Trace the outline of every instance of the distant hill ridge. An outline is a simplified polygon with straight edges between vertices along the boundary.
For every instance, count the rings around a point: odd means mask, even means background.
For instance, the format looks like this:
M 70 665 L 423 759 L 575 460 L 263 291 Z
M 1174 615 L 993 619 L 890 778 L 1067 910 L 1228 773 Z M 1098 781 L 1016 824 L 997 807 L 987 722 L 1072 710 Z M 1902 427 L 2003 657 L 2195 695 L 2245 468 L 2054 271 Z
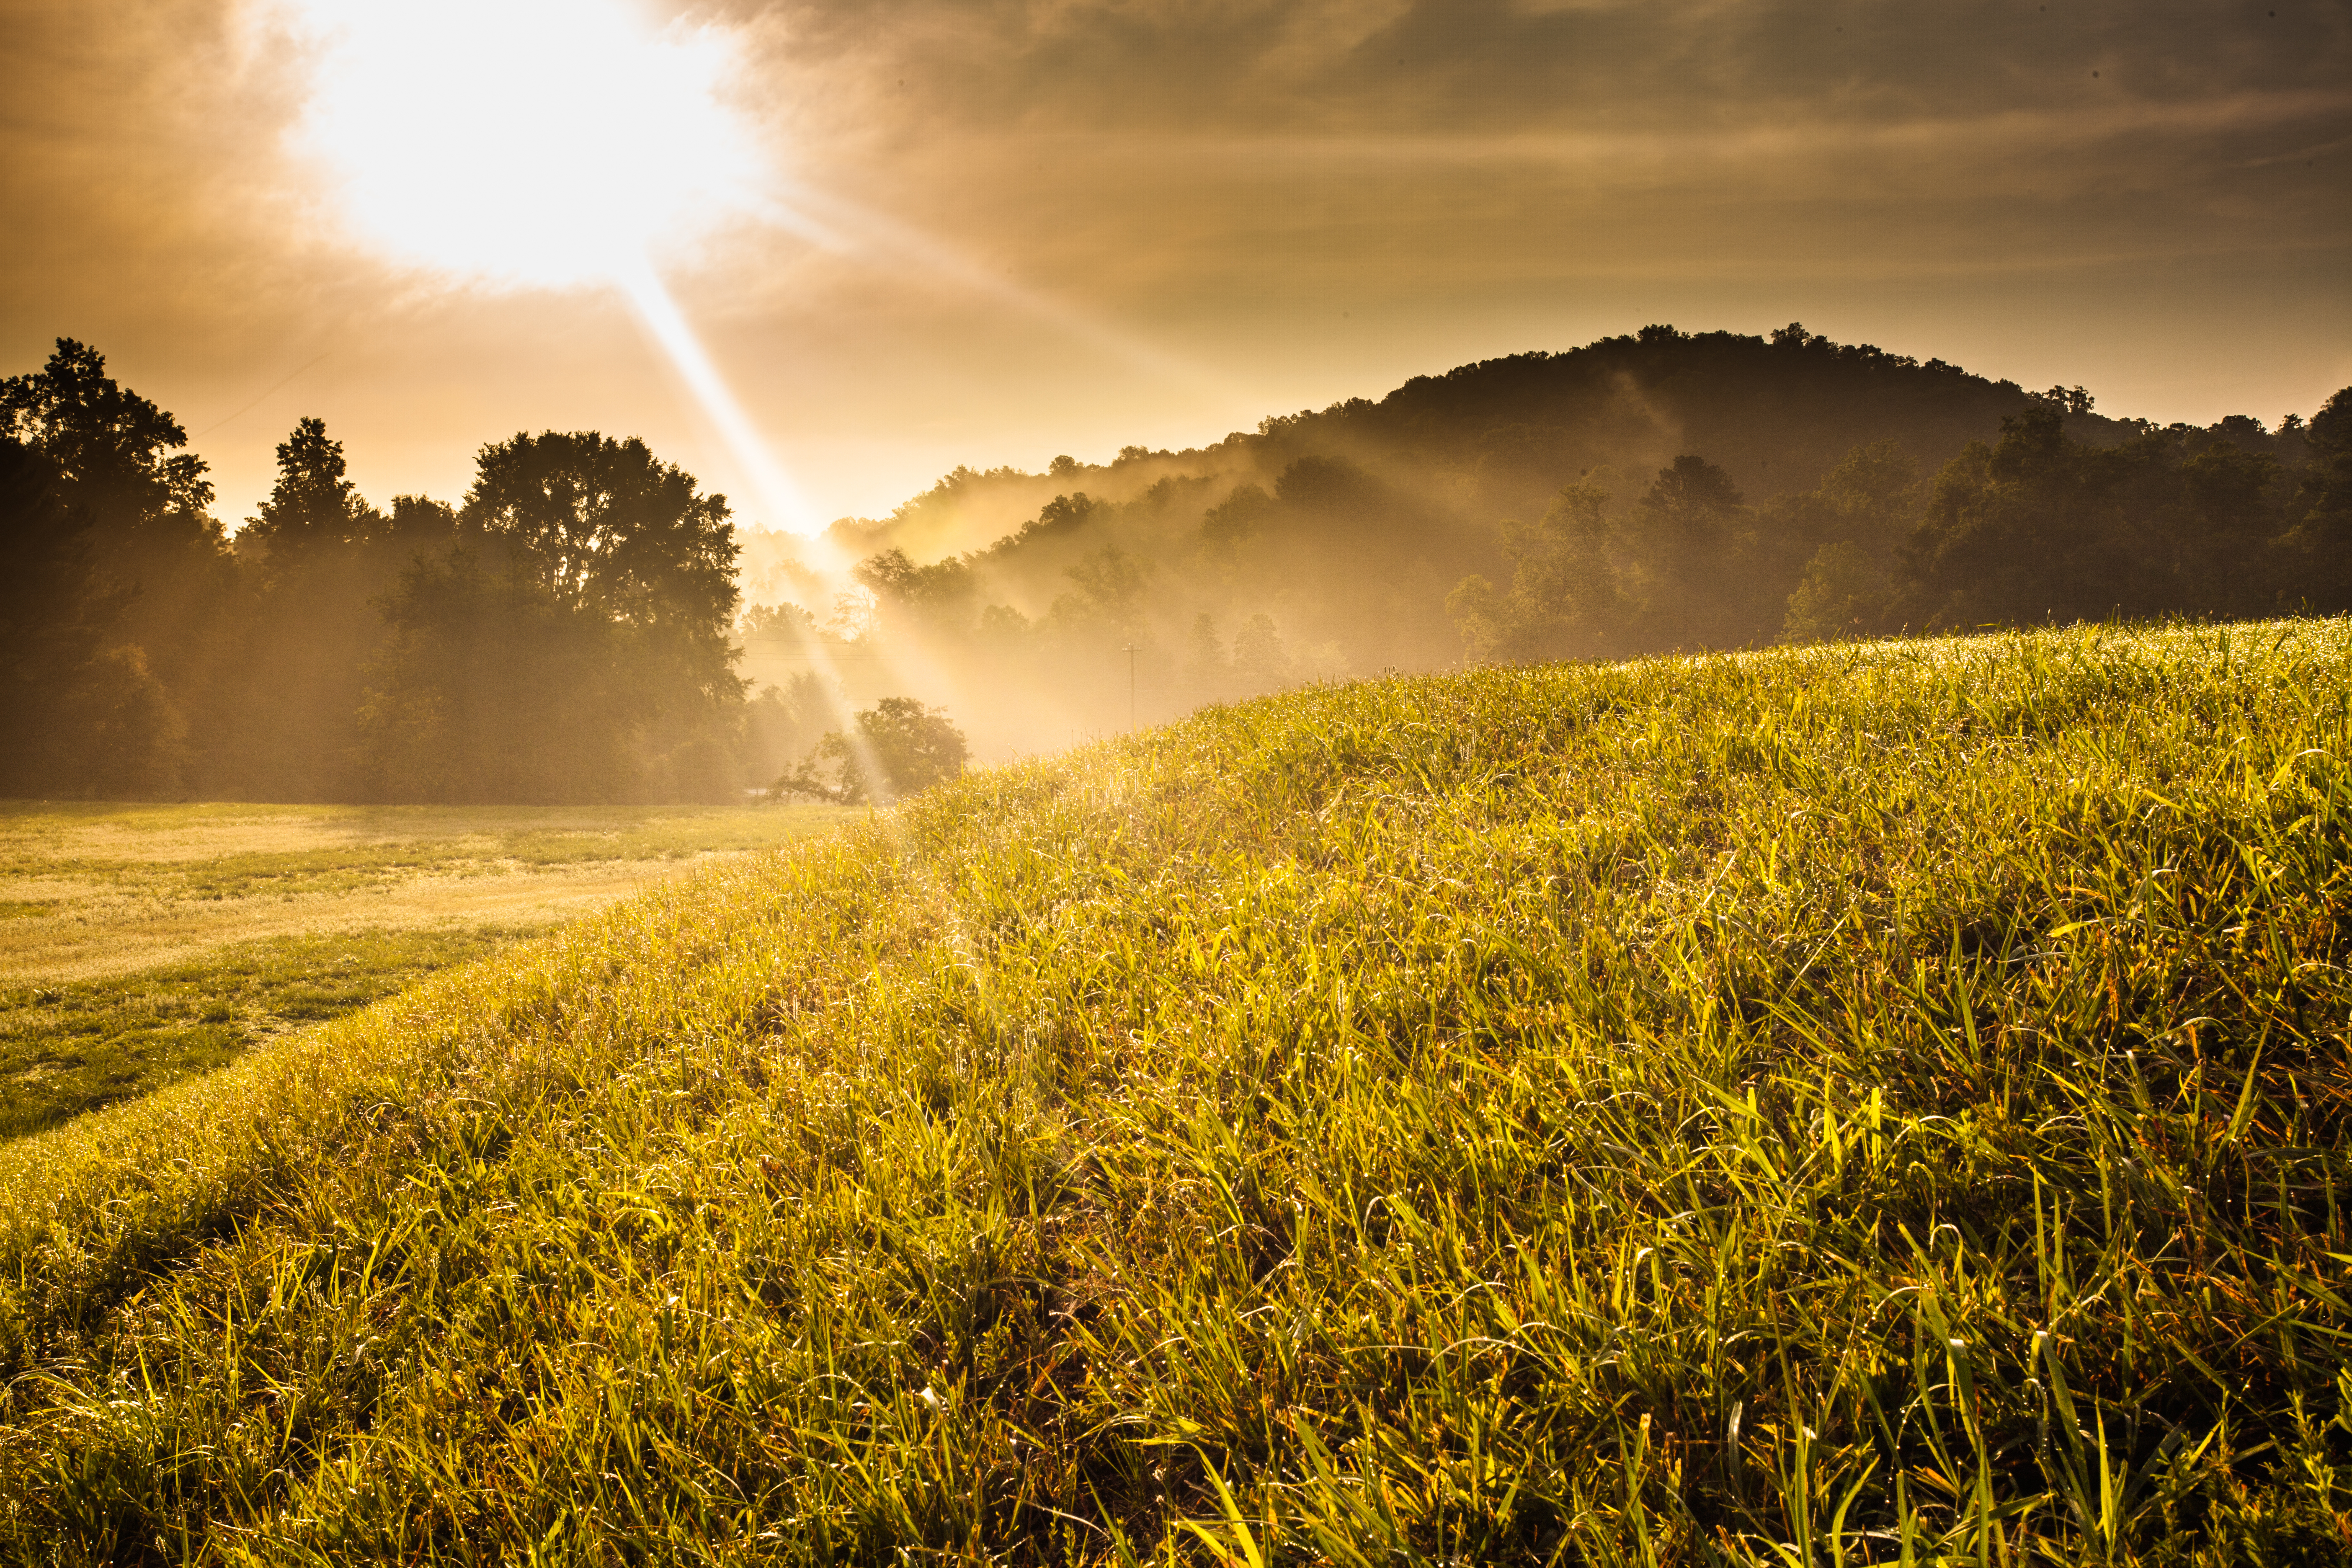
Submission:
M 876 668 L 872 696 L 911 686 L 971 721 L 986 754 L 1292 683 L 1390 669 L 1753 646 L 1787 640 L 2167 615 L 2247 616 L 2352 608 L 2352 392 L 2273 429 L 2248 415 L 2204 427 L 2104 416 L 2083 386 L 2032 390 L 1951 365 L 1830 341 L 1793 323 L 1765 337 L 1654 326 L 1567 352 L 1517 354 L 1410 380 L 1386 395 L 1278 416 L 1200 449 L 1128 448 L 1106 465 L 1057 458 L 1045 473 L 961 468 L 882 520 L 845 520 L 830 531 L 869 601 L 799 565 L 774 535 L 747 540 L 745 596 L 806 608 L 747 632 L 753 671 L 792 671 L 802 638 L 832 614 L 834 669 Z
M 1411 378 L 1379 400 L 1359 397 L 1266 420 L 1207 447 L 1174 451 L 1129 447 L 1107 464 L 1059 459 L 1045 472 L 960 467 L 883 519 L 843 518 L 829 537 L 855 556 L 898 546 L 919 560 L 982 548 L 1010 533 L 1054 497 L 1080 489 L 1097 499 L 1126 500 L 1175 473 L 1248 475 L 1269 481 L 1300 455 L 1340 455 L 1377 470 L 1408 468 L 1454 481 L 1463 516 L 1485 521 L 1539 504 L 1554 489 L 1604 464 L 1634 478 L 1693 451 L 1725 468 L 1751 499 L 1812 486 L 1853 447 L 1893 438 L 1930 470 L 1973 439 L 1997 439 L 2002 420 L 2053 397 L 2067 399 L 2066 433 L 2087 445 L 2110 446 L 2158 426 L 2148 420 L 2102 415 L 2081 386 L 2032 393 L 2012 380 L 1986 378 L 1937 357 L 1924 362 L 1867 344 L 1842 344 L 1794 323 L 1765 336 L 1654 325 L 1562 352 L 1533 350 Z M 2240 414 L 2206 427 L 2210 434 L 2295 464 L 2304 454 L 2303 432 Z

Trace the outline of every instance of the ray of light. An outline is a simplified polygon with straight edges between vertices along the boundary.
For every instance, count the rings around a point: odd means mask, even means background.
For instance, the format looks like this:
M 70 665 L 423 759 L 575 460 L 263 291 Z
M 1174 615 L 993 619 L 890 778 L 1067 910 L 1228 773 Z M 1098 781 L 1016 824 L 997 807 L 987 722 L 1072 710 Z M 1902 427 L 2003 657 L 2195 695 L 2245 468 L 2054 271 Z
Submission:
M 741 66 L 740 35 L 723 26 L 658 25 L 638 0 L 414 0 L 395 8 L 363 0 L 250 0 L 295 19 L 294 34 L 313 55 L 313 90 L 294 140 L 330 175 L 349 232 L 388 258 L 469 286 L 561 289 L 615 285 L 716 428 L 772 523 L 812 541 L 816 569 L 838 580 L 850 565 L 821 538 L 822 520 L 769 447 L 656 269 L 653 258 L 747 218 L 824 249 L 930 277 L 1025 316 L 1114 362 L 1237 406 L 1246 393 L 1206 368 L 1061 299 L 1022 286 L 927 232 L 858 202 L 783 180 L 748 124 L 723 99 Z
M 835 715 L 841 721 L 838 731 L 866 778 L 878 787 L 885 777 L 879 759 L 867 742 L 865 731 L 845 706 L 850 700 L 845 684 L 820 637 L 803 638 L 803 649 L 817 677 L 829 694 L 838 694 L 840 700 L 835 706 Z
M 746 413 L 653 267 L 641 255 L 614 266 L 612 276 L 648 333 L 662 349 L 753 486 L 759 500 L 774 522 L 807 538 L 823 557 L 833 553 L 818 533 L 822 522 Z M 837 574 L 845 563 L 826 558 L 812 563 L 818 570 Z

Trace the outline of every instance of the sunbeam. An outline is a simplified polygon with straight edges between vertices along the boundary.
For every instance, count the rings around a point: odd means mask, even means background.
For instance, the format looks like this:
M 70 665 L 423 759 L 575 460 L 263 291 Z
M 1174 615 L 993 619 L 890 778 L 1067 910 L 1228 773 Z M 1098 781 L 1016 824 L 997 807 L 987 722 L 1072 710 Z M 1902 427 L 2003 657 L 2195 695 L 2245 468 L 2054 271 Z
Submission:
M 300 134 L 307 148 L 333 169 L 345 220 L 375 249 L 397 261 L 486 286 L 546 289 L 614 287 L 684 383 L 750 483 L 769 522 L 809 535 L 823 522 L 750 417 L 654 267 L 652 247 L 688 241 L 719 222 L 747 215 L 819 244 L 832 237 L 755 194 L 767 177 L 751 133 L 719 100 L 734 42 L 719 29 L 656 29 L 623 0 L 434 0 L 392 11 L 347 0 L 304 0 L 305 32 L 319 51 L 313 99 Z
M 755 489 L 770 517 L 792 531 L 810 537 L 811 545 L 828 558 L 813 563 L 819 570 L 837 573 L 843 563 L 828 559 L 833 552 L 818 534 L 822 522 L 751 421 L 652 266 L 641 256 L 615 267 L 612 276 L 641 323 L 675 367 Z
M 297 32 L 314 54 L 313 91 L 296 140 L 329 173 L 344 228 L 386 258 L 477 287 L 547 289 L 615 288 L 716 429 L 771 523 L 815 541 L 818 569 L 838 578 L 848 566 L 819 537 L 824 520 L 783 466 L 688 320 L 656 266 L 656 252 L 690 247 L 722 223 L 751 221 L 833 252 L 927 275 L 1030 318 L 1110 359 L 1160 379 L 1234 399 L 1239 390 L 1205 369 L 1061 301 L 1010 282 L 919 228 L 809 184 L 787 182 L 760 152 L 757 135 L 722 100 L 740 40 L 721 26 L 658 28 L 628 0 L 429 0 L 394 10 L 350 0 L 296 0 Z
M 1248 391 L 1213 367 L 1178 354 L 1060 299 L 1023 286 L 971 260 L 953 247 L 917 226 L 805 182 L 791 188 L 789 204 L 754 199 L 747 210 L 761 220 L 825 246 L 929 275 L 1024 316 L 1105 356 L 1164 382 L 1184 385 L 1223 400 L 1242 399 Z

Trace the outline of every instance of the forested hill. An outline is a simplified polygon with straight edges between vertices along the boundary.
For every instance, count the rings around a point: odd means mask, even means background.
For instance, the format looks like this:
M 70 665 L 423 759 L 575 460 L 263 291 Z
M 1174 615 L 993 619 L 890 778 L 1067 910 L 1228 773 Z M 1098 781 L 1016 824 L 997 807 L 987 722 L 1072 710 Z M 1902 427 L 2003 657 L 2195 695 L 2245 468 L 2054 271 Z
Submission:
M 854 556 L 898 546 L 919 561 L 985 547 L 1033 518 L 1055 496 L 1081 490 L 1094 500 L 1128 500 L 1165 479 L 1209 474 L 1247 476 L 1269 484 L 1300 457 L 1340 457 L 1393 481 L 1413 486 L 1473 528 L 1520 510 L 1541 511 L 1555 490 L 1603 466 L 1637 479 L 1687 452 L 1706 456 L 1750 498 L 1813 486 L 1854 447 L 1892 439 L 1930 470 L 1973 439 L 1997 439 L 2002 419 L 2054 398 L 2066 411 L 2067 434 L 2091 446 L 2110 447 L 2147 427 L 2144 421 L 2102 416 L 2081 387 L 2035 392 L 1950 365 L 1833 342 L 1793 324 L 1764 338 L 1725 331 L 1688 333 L 1660 324 L 1560 353 L 1533 351 L 1412 379 L 1377 401 L 1361 397 L 1262 421 L 1257 430 L 1181 453 L 1131 447 L 1104 465 L 1061 459 L 1046 473 L 961 468 L 882 520 L 845 519 L 832 536 Z M 2240 416 L 2212 431 L 2294 463 L 2303 456 L 2299 429 L 2268 433 L 2262 419 Z
M 1045 474 L 961 468 L 885 519 L 836 523 L 830 536 L 867 595 L 845 601 L 784 560 L 772 535 L 746 542 L 745 597 L 770 606 L 749 640 L 756 661 L 789 669 L 793 644 L 829 635 L 832 668 L 871 650 L 913 652 L 892 668 L 950 672 L 919 692 L 971 718 L 988 752 L 1016 748 L 1043 712 L 1066 734 L 1183 711 L 1202 700 L 1329 677 L 1483 660 L 1613 657 L 1838 636 L 2175 614 L 2235 617 L 2352 608 L 2352 392 L 2273 427 L 2247 414 L 2200 427 L 2103 416 L 2082 386 L 2040 390 L 1816 336 L 1795 323 L 1765 338 L 1654 326 L 1574 350 L 1481 362 L 1179 453 L 1130 447 L 1101 466 L 1059 458 Z
M 1348 448 L 1456 473 L 1471 479 L 1481 500 L 1505 507 L 1544 497 L 1601 464 L 1642 475 L 1688 451 L 1704 454 L 1751 496 L 1811 487 L 1854 447 L 1892 438 L 1918 458 L 1934 462 L 1973 439 L 1997 437 L 2002 417 L 2024 412 L 2035 397 L 2013 382 L 1987 380 L 1938 359 L 1924 363 L 1867 345 L 1842 345 L 1792 325 L 1766 339 L 1722 331 L 1688 335 L 1662 325 L 1560 353 L 1533 353 L 1476 363 L 1408 382 L 1377 403 L 1359 400 L 1269 423 L 1263 437 L 1274 447 Z M 2134 426 L 2095 415 L 2081 389 L 2052 389 L 2071 405 L 2070 434 L 2100 446 L 2121 440 Z

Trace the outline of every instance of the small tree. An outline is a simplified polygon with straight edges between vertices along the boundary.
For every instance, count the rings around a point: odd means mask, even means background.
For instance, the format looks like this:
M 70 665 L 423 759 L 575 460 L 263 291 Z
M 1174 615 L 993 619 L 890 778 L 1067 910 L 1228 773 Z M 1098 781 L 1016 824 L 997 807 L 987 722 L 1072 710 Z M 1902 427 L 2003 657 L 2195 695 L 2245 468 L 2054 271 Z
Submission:
M 887 698 L 856 716 L 856 734 L 828 731 L 809 755 L 776 781 L 776 792 L 855 805 L 871 801 L 886 802 L 908 795 L 961 773 L 968 754 L 967 740 L 944 713 L 908 698 Z

